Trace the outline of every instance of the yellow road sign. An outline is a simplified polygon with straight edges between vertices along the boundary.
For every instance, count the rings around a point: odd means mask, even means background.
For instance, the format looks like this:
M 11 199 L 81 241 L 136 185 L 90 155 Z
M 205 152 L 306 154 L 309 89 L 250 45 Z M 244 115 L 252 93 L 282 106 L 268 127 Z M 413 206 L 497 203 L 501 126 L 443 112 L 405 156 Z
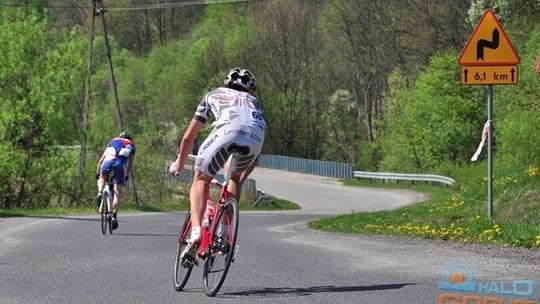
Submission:
M 484 13 L 467 42 L 458 59 L 458 64 L 464 66 L 485 65 L 487 66 L 492 65 L 496 66 L 501 65 L 516 65 L 520 63 L 520 59 L 507 36 L 501 24 L 495 15 L 493 11 L 488 9 Z
M 461 71 L 460 76 L 462 84 L 478 85 L 499 84 L 516 84 L 518 81 L 518 69 L 517 64 L 513 66 L 465 66 L 461 67 Z

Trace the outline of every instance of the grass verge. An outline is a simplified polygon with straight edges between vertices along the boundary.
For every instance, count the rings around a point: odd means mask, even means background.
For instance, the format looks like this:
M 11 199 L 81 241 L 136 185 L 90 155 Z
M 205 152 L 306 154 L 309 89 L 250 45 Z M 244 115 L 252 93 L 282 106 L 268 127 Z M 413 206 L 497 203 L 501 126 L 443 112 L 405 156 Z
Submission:
M 378 182 L 370 183 L 365 181 L 351 180 L 344 181 L 347 185 L 395 188 L 405 188 L 429 194 L 428 201 L 411 205 L 394 210 L 368 213 L 355 213 L 312 221 L 308 225 L 313 228 L 333 232 L 390 235 L 446 240 L 462 243 L 477 243 L 492 244 L 505 247 L 540 247 L 540 183 L 538 173 L 530 168 L 513 168 L 499 171 L 499 175 L 494 178 L 494 215 L 491 222 L 487 214 L 487 180 L 477 168 L 457 171 L 457 185 L 453 187 L 419 184 L 414 185 L 392 184 Z
M 58 216 L 62 216 L 88 214 L 96 214 L 96 208 L 92 206 L 84 206 L 80 207 L 72 207 L 66 208 L 56 207 L 29 209 L 18 208 L 8 209 L 0 209 L 0 217 L 35 217 Z M 187 211 L 189 208 L 188 200 L 184 199 L 179 201 L 169 201 L 153 204 L 137 206 L 130 204 L 122 205 L 120 212 L 164 212 Z M 243 202 L 240 205 L 240 211 L 251 211 L 262 210 L 266 211 L 275 210 L 286 210 L 301 209 L 298 205 L 286 200 L 274 198 L 273 200 L 255 207 L 250 204 Z

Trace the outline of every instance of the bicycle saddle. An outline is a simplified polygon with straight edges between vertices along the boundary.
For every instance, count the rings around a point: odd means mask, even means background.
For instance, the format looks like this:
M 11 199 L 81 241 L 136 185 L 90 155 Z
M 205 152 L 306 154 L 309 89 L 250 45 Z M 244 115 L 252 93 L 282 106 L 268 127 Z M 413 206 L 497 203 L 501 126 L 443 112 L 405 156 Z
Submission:
M 250 151 L 250 148 L 247 146 L 241 146 L 235 143 L 228 146 L 227 151 L 230 153 L 238 153 L 242 155 L 248 155 Z

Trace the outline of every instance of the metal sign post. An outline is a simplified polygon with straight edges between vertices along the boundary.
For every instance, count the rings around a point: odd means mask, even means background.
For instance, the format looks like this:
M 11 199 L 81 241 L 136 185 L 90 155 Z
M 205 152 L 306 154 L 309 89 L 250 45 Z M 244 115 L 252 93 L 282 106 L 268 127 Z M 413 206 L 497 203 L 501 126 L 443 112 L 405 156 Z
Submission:
M 487 86 L 487 118 L 489 123 L 488 125 L 487 140 L 488 148 L 487 152 L 488 166 L 487 187 L 488 185 L 488 198 L 487 205 L 488 217 L 491 223 L 493 216 L 493 145 L 492 130 L 493 100 L 493 87 L 491 84 Z

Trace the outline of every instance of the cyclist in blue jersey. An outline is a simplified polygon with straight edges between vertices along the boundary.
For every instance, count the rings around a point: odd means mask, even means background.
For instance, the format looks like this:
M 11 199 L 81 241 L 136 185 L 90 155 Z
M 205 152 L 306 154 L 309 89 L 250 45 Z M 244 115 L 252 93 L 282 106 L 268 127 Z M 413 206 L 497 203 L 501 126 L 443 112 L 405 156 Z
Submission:
M 130 135 L 123 130 L 118 137 L 112 139 L 108 144 L 105 150 L 101 156 L 98 162 L 96 173 L 98 192 L 96 200 L 98 207 L 100 203 L 102 195 L 102 191 L 105 185 L 107 172 L 113 169 L 114 173 L 113 179 L 114 183 L 113 214 L 112 228 L 117 230 L 118 226 L 117 214 L 121 203 L 122 186 L 125 185 L 132 171 L 136 148 Z

